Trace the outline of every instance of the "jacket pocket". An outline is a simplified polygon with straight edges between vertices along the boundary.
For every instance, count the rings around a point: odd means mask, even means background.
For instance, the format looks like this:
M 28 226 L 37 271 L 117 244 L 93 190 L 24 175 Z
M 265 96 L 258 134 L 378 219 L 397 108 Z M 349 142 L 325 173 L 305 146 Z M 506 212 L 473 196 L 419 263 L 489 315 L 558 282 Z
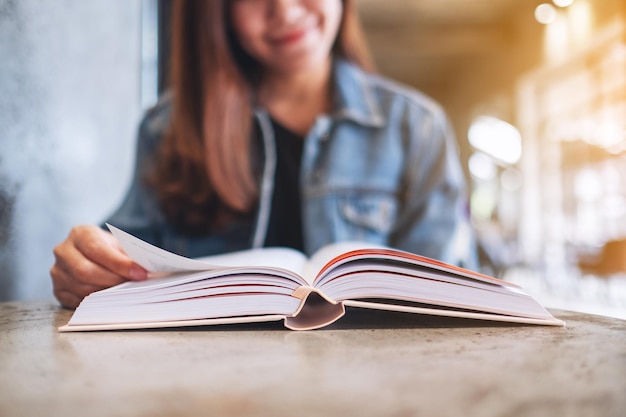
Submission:
M 396 221 L 398 208 L 397 200 L 392 195 L 384 194 L 368 194 L 362 195 L 346 197 L 339 200 L 339 213 L 344 222 L 344 230 L 345 234 L 342 238 L 351 239 L 371 240 L 384 243 L 389 233 L 392 229 Z

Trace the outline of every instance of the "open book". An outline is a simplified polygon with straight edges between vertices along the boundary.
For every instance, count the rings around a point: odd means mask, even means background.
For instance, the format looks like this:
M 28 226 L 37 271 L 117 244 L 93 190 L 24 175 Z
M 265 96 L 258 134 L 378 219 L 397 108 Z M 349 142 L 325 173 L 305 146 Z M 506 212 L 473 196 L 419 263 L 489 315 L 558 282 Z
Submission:
M 534 299 L 515 284 L 406 252 L 354 242 L 337 243 L 322 248 L 309 259 L 296 250 L 284 248 L 262 248 L 197 259 L 190 259 L 162 250 L 108 224 L 113 234 L 130 257 L 150 272 L 150 279 L 140 282 L 127 282 L 89 295 L 79 305 L 67 325 L 60 327 L 60 331 L 154 328 L 283 320 L 286 327 L 296 330 L 316 329 L 330 324 L 344 315 L 346 306 L 424 314 L 520 323 L 563 326 L 564 322 L 555 318 Z

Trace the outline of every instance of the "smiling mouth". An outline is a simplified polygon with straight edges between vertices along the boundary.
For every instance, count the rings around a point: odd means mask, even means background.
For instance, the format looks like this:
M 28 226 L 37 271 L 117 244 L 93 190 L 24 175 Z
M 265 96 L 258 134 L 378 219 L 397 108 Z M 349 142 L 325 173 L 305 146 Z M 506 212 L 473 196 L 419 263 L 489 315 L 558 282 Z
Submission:
M 268 39 L 270 43 L 276 46 L 288 46 L 296 43 L 301 40 L 309 33 L 314 30 L 316 26 L 313 24 L 308 24 L 296 29 L 285 32 L 277 36 L 273 36 Z

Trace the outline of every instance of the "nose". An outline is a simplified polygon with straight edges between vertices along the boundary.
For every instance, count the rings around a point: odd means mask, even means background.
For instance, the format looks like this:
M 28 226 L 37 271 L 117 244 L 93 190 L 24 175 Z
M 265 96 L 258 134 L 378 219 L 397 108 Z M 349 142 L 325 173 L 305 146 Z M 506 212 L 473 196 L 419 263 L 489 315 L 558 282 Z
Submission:
M 288 23 L 297 20 L 301 16 L 304 11 L 304 7 L 301 0 L 270 0 L 270 5 L 269 14 L 271 19 L 280 21 Z

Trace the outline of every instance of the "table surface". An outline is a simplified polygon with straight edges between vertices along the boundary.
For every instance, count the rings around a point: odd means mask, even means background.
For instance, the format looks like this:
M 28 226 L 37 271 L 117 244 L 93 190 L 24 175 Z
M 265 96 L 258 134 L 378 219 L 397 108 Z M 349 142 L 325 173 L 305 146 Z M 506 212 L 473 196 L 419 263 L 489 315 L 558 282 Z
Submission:
M 626 416 L 626 320 L 562 311 L 552 312 L 567 323 L 567 328 L 502 324 L 400 313 L 348 310 L 347 316 L 328 328 L 305 332 L 290 331 L 275 323 L 143 331 L 58 333 L 55 328 L 68 322 L 71 312 L 58 307 L 54 302 L 0 302 L 0 416 L 274 416 Z

